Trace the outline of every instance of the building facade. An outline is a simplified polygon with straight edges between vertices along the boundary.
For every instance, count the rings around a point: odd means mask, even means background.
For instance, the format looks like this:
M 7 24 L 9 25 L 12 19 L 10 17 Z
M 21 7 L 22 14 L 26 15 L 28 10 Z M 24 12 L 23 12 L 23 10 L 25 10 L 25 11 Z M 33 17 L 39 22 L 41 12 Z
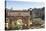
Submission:
M 6 14 L 6 21 L 8 24 L 8 28 L 9 26 L 8 30 L 9 29 L 13 28 L 12 29 L 17 25 L 15 25 L 16 21 L 20 21 L 20 24 L 23 24 L 21 25 L 23 29 L 29 28 L 31 26 L 29 25 L 33 23 L 30 21 L 30 19 L 31 15 L 30 17 L 31 14 L 29 13 L 33 11 L 25 11 L 21 10 L 23 11 L 19 10 L 14 10 L 16 11 L 13 10 L 11 11 L 7 11 Z

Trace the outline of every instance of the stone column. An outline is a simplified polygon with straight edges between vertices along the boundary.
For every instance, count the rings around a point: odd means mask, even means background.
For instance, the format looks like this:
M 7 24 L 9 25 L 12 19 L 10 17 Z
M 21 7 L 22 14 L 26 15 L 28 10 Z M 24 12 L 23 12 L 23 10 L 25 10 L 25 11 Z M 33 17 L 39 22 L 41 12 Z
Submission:
M 12 29 L 12 21 L 13 20 L 9 19 L 9 25 L 8 23 L 9 29 Z
M 28 28 L 30 28 L 30 23 L 29 25 L 30 21 L 30 17 L 28 17 Z

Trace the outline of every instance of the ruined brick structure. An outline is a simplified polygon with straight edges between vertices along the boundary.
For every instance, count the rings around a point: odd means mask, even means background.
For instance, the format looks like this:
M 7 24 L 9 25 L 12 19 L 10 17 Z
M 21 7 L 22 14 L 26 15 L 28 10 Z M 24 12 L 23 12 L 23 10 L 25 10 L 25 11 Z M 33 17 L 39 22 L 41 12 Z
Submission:
M 25 28 L 29 28 L 30 16 L 32 15 L 29 13 L 33 11 L 27 11 L 29 10 L 25 11 L 21 10 L 23 11 L 19 10 L 13 10 L 11 11 L 7 11 L 6 14 L 6 18 L 8 18 L 9 22 L 8 20 L 9 25 L 8 23 L 9 28 L 13 27 L 15 27 L 11 25 L 13 24 L 14 26 L 15 21 L 18 21 L 16 20 L 21 19 L 23 23 L 22 27 Z M 26 27 L 25 25 L 26 23 Z M 6 20 L 7 22 L 7 19 Z

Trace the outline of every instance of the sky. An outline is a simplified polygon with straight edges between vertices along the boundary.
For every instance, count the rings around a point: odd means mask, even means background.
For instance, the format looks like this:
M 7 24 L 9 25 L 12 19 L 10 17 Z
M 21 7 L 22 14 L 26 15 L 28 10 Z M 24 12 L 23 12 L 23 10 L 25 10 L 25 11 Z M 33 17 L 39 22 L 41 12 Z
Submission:
M 27 1 L 38 2 L 46 2 L 43 0 L 5 0 L 8 1 Z
M 6 1 L 6 8 L 10 9 L 13 8 L 14 10 L 19 9 L 24 9 L 35 8 L 40 8 L 44 6 L 44 3 L 42 2 L 37 2 L 25 1 Z

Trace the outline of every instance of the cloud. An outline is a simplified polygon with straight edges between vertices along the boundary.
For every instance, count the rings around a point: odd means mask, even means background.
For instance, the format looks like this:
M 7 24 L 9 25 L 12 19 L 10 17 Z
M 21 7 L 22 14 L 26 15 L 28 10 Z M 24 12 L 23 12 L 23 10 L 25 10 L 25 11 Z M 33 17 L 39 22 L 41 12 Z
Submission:
M 13 10 L 22 10 L 26 9 L 27 10 L 29 8 L 23 8 L 25 9 L 21 8 L 13 8 Z

